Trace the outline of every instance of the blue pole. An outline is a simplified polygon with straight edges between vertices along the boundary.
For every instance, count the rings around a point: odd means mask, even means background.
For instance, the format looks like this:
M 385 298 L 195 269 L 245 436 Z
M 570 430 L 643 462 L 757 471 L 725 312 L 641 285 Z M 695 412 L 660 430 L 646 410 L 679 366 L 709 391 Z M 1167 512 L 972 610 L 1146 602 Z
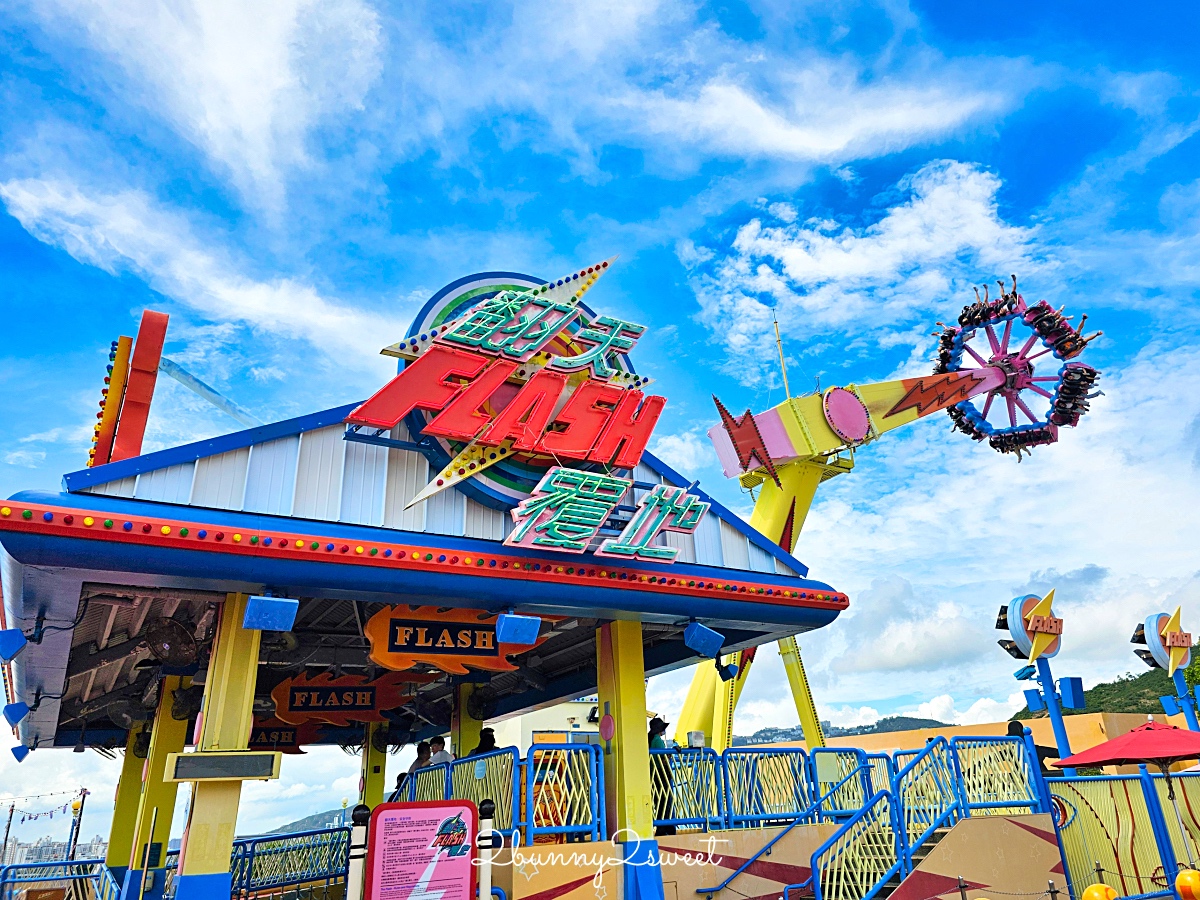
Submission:
M 1048 813 L 1052 812 L 1049 788 L 1042 773 L 1040 762 L 1032 736 L 1031 728 L 1025 727 L 1023 731 L 1023 740 L 1031 769 L 1031 775 L 1038 798 L 1039 807 L 1035 812 Z
M 1050 668 L 1048 659 L 1040 656 L 1036 661 L 1039 682 L 1047 708 L 1060 758 L 1066 758 L 1072 754 L 1062 714 L 1060 700 Z M 1075 777 L 1077 772 L 1072 768 L 1064 768 L 1064 772 L 1067 777 Z
M 1187 687 L 1183 669 L 1177 669 L 1172 677 L 1175 686 L 1177 697 L 1184 713 L 1189 730 L 1200 731 L 1200 724 L 1197 720 L 1195 701 Z

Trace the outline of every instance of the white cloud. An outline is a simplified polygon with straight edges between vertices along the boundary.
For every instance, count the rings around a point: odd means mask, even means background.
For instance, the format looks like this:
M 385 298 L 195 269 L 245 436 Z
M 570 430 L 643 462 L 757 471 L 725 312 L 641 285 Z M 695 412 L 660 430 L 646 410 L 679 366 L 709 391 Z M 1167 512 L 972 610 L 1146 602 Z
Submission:
M 897 185 L 904 198 L 886 211 L 874 224 L 854 228 L 823 219 L 770 226 L 755 218 L 740 228 L 727 254 L 694 282 L 703 322 L 726 344 L 730 373 L 749 385 L 761 382 L 773 373 L 771 313 L 774 307 L 785 333 L 813 335 L 832 329 L 877 347 L 880 340 L 913 347 L 915 354 L 926 355 L 929 345 L 928 328 L 896 333 L 897 323 L 906 323 L 916 312 L 929 311 L 929 321 L 963 303 L 973 279 L 1016 271 L 1026 276 L 1046 266 L 1035 245 L 1036 229 L 1010 225 L 999 216 L 997 200 L 1000 179 L 977 166 L 954 161 L 938 161 L 927 164 Z
M 46 453 L 43 451 L 23 450 L 10 451 L 4 457 L 5 464 L 33 468 L 37 468 L 46 459 Z
M 1008 102 L 1005 94 L 959 85 L 953 90 L 933 82 L 886 78 L 871 84 L 862 84 L 860 70 L 843 62 L 811 60 L 804 66 L 786 68 L 768 96 L 726 76 L 718 76 L 685 91 L 631 91 L 616 102 L 629 111 L 628 124 L 638 123 L 647 133 L 702 146 L 714 155 L 804 161 L 830 161 L 880 153 L 907 146 L 930 135 L 949 133 L 976 116 L 998 113 Z
M 882 717 L 877 709 L 867 706 L 854 707 L 850 706 L 829 706 L 818 704 L 820 718 L 838 727 L 854 727 L 872 725 Z
M 920 704 L 910 714 L 917 717 L 933 719 L 947 724 L 966 725 L 1007 721 L 1014 714 L 1025 706 L 1024 698 L 1021 692 L 1015 692 L 1002 701 L 989 698 L 982 698 L 972 703 L 968 710 L 958 711 L 954 698 L 948 694 L 942 694 Z
M 682 473 L 693 473 L 702 468 L 711 466 L 713 462 L 713 450 L 706 434 L 699 427 L 679 434 L 664 434 L 656 435 L 651 451 L 673 468 Z
M 405 333 L 404 318 L 377 315 L 327 300 L 310 284 L 283 276 L 263 281 L 239 273 L 236 261 L 200 240 L 182 215 L 159 207 L 147 194 L 133 190 L 111 193 L 86 192 L 70 180 L 24 179 L 0 183 L 0 193 L 10 213 L 36 238 L 69 252 L 75 259 L 114 274 L 132 270 L 153 288 L 214 321 L 244 323 L 256 331 L 306 342 L 296 353 L 310 354 L 315 346 L 344 360 L 345 365 L 386 369 L 376 356 L 380 347 Z
M 71 30 L 122 68 L 132 79 L 126 90 L 133 102 L 144 101 L 225 170 L 251 206 L 277 208 L 283 200 L 285 169 L 307 164 L 306 138 L 328 116 L 361 107 L 367 91 L 380 72 L 381 28 L 376 12 L 362 0 L 287 0 L 266 4 L 250 4 L 233 0 L 191 0 L 165 5 L 149 0 L 46 0 L 30 7 L 46 28 Z

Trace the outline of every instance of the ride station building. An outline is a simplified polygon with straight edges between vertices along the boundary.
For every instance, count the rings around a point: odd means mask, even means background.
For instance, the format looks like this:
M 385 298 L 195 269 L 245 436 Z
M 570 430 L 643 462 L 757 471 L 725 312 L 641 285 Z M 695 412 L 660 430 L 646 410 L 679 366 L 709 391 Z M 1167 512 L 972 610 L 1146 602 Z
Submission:
M 553 776 L 502 750 L 446 784 L 496 801 L 498 827 L 512 835 L 519 824 L 547 839 L 633 842 L 643 861 L 657 855 L 645 688 L 646 677 L 747 649 L 828 624 L 848 605 L 846 596 L 809 576 L 805 565 L 646 450 L 665 402 L 631 363 L 644 327 L 594 311 L 582 298 L 612 263 L 605 261 L 551 282 L 509 272 L 480 273 L 451 283 L 426 302 L 406 336 L 383 350 L 400 360 L 398 375 L 369 399 L 164 450 L 141 452 L 168 321 L 148 311 L 136 336 L 114 342 L 89 466 L 64 475 L 62 493 L 21 492 L 0 504 L 6 711 L 20 738 L 16 756 L 68 747 L 125 748 L 107 863 L 127 896 L 161 896 L 170 867 L 175 897 L 225 898 L 232 890 L 231 861 L 242 780 L 278 778 L 282 756 L 319 743 L 362 748 L 362 801 L 372 807 L 384 799 L 387 750 L 444 733 L 460 758 L 479 743 L 482 723 L 596 693 L 601 743 L 582 748 L 586 811 L 541 816 L 525 797 Z M 662 872 L 628 858 L 623 879 L 625 896 L 663 896 Z M 187 780 L 193 792 L 177 863 L 167 853 L 177 786 Z

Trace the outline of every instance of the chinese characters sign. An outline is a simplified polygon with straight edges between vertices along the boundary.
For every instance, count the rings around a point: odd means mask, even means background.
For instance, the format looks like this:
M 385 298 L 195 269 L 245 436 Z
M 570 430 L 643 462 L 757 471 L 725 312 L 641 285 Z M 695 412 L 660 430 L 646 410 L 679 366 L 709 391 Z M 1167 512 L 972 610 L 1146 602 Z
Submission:
M 560 550 L 565 552 L 582 553 L 614 514 L 633 482 L 628 479 L 555 466 L 547 472 L 531 496 L 510 512 L 516 526 L 505 541 L 506 545 Z M 693 533 L 710 505 L 680 487 L 656 485 L 639 500 L 633 516 L 618 537 L 604 540 L 595 555 L 669 563 L 674 562 L 679 548 L 654 544 L 659 535 L 667 531 Z
M 635 374 L 626 357 L 646 331 L 643 325 L 606 315 L 596 315 L 579 304 L 583 294 L 609 266 L 608 260 L 561 279 L 524 290 L 505 287 L 445 321 L 389 349 L 409 362 L 398 375 L 345 419 L 350 426 L 387 430 L 408 419 L 410 433 L 434 439 L 447 449 L 451 458 L 409 502 L 408 507 L 473 478 L 516 457 L 521 467 L 547 470 L 528 497 L 513 495 L 515 529 L 506 544 L 581 554 L 607 529 L 601 554 L 662 563 L 673 562 L 678 551 L 654 543 L 664 531 L 692 532 L 709 506 L 682 488 L 657 487 L 639 502 L 628 527 L 612 521 L 633 482 L 620 476 L 639 463 L 667 400 L 641 391 L 647 380 Z M 562 467 L 563 461 L 593 464 L 587 470 Z

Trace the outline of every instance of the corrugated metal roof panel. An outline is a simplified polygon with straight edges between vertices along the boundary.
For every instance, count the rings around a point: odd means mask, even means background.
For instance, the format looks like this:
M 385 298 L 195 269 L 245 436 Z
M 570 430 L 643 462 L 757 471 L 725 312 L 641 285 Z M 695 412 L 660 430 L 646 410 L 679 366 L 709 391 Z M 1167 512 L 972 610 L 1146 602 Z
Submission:
M 346 442 L 341 438 L 346 428 L 339 424 L 325 428 L 306 432 L 301 435 L 295 483 L 295 497 L 292 512 L 294 517 L 337 521 L 340 514 L 342 478 Z
M 426 518 L 426 503 L 419 503 L 405 510 L 405 505 L 426 486 L 428 479 L 428 462 L 422 454 L 411 451 L 391 449 L 388 453 L 384 511 L 384 527 L 413 531 L 424 531 Z
M 241 448 L 209 457 L 205 457 L 197 461 L 190 503 L 194 505 L 223 509 L 241 509 L 245 493 L 247 470 L 250 457 L 250 448 Z
M 138 500 L 154 501 L 175 504 L 186 504 L 190 502 L 196 462 L 187 462 L 139 474 L 134 496 Z
M 287 515 L 291 513 L 295 487 L 296 466 L 300 439 L 297 434 L 251 446 L 245 495 L 243 508 L 247 511 L 275 515 Z
M 500 541 L 504 539 L 514 526 L 510 514 L 492 509 L 476 502 L 470 498 L 466 498 L 465 509 L 465 536 Z
M 722 549 L 721 520 L 710 510 L 701 520 L 693 535 L 695 552 L 696 562 L 703 565 L 724 566 Z
M 382 524 L 388 455 L 388 448 L 376 445 L 345 441 L 345 457 L 341 496 L 340 521 L 358 524 L 378 526 Z
M 749 557 L 749 567 L 751 571 L 767 573 L 775 573 L 774 565 L 775 559 L 772 555 L 762 548 L 752 543 L 748 543 Z
M 696 545 L 692 534 L 673 532 L 665 532 L 661 535 L 666 546 L 676 548 L 680 551 L 676 557 L 676 562 L 687 562 L 692 563 L 696 562 Z
M 775 573 L 792 577 L 800 577 L 798 573 L 790 567 L 777 559 L 775 561 Z
M 720 521 L 720 535 L 723 563 L 724 567 L 746 570 L 750 570 L 749 545 L 747 539 L 742 533 L 725 521 Z
M 462 535 L 465 523 L 465 495 L 453 488 L 441 491 L 422 503 L 426 508 L 426 532 L 451 535 Z
M 124 478 L 97 485 L 86 489 L 87 492 L 109 496 L 133 498 L 137 483 L 137 475 Z

